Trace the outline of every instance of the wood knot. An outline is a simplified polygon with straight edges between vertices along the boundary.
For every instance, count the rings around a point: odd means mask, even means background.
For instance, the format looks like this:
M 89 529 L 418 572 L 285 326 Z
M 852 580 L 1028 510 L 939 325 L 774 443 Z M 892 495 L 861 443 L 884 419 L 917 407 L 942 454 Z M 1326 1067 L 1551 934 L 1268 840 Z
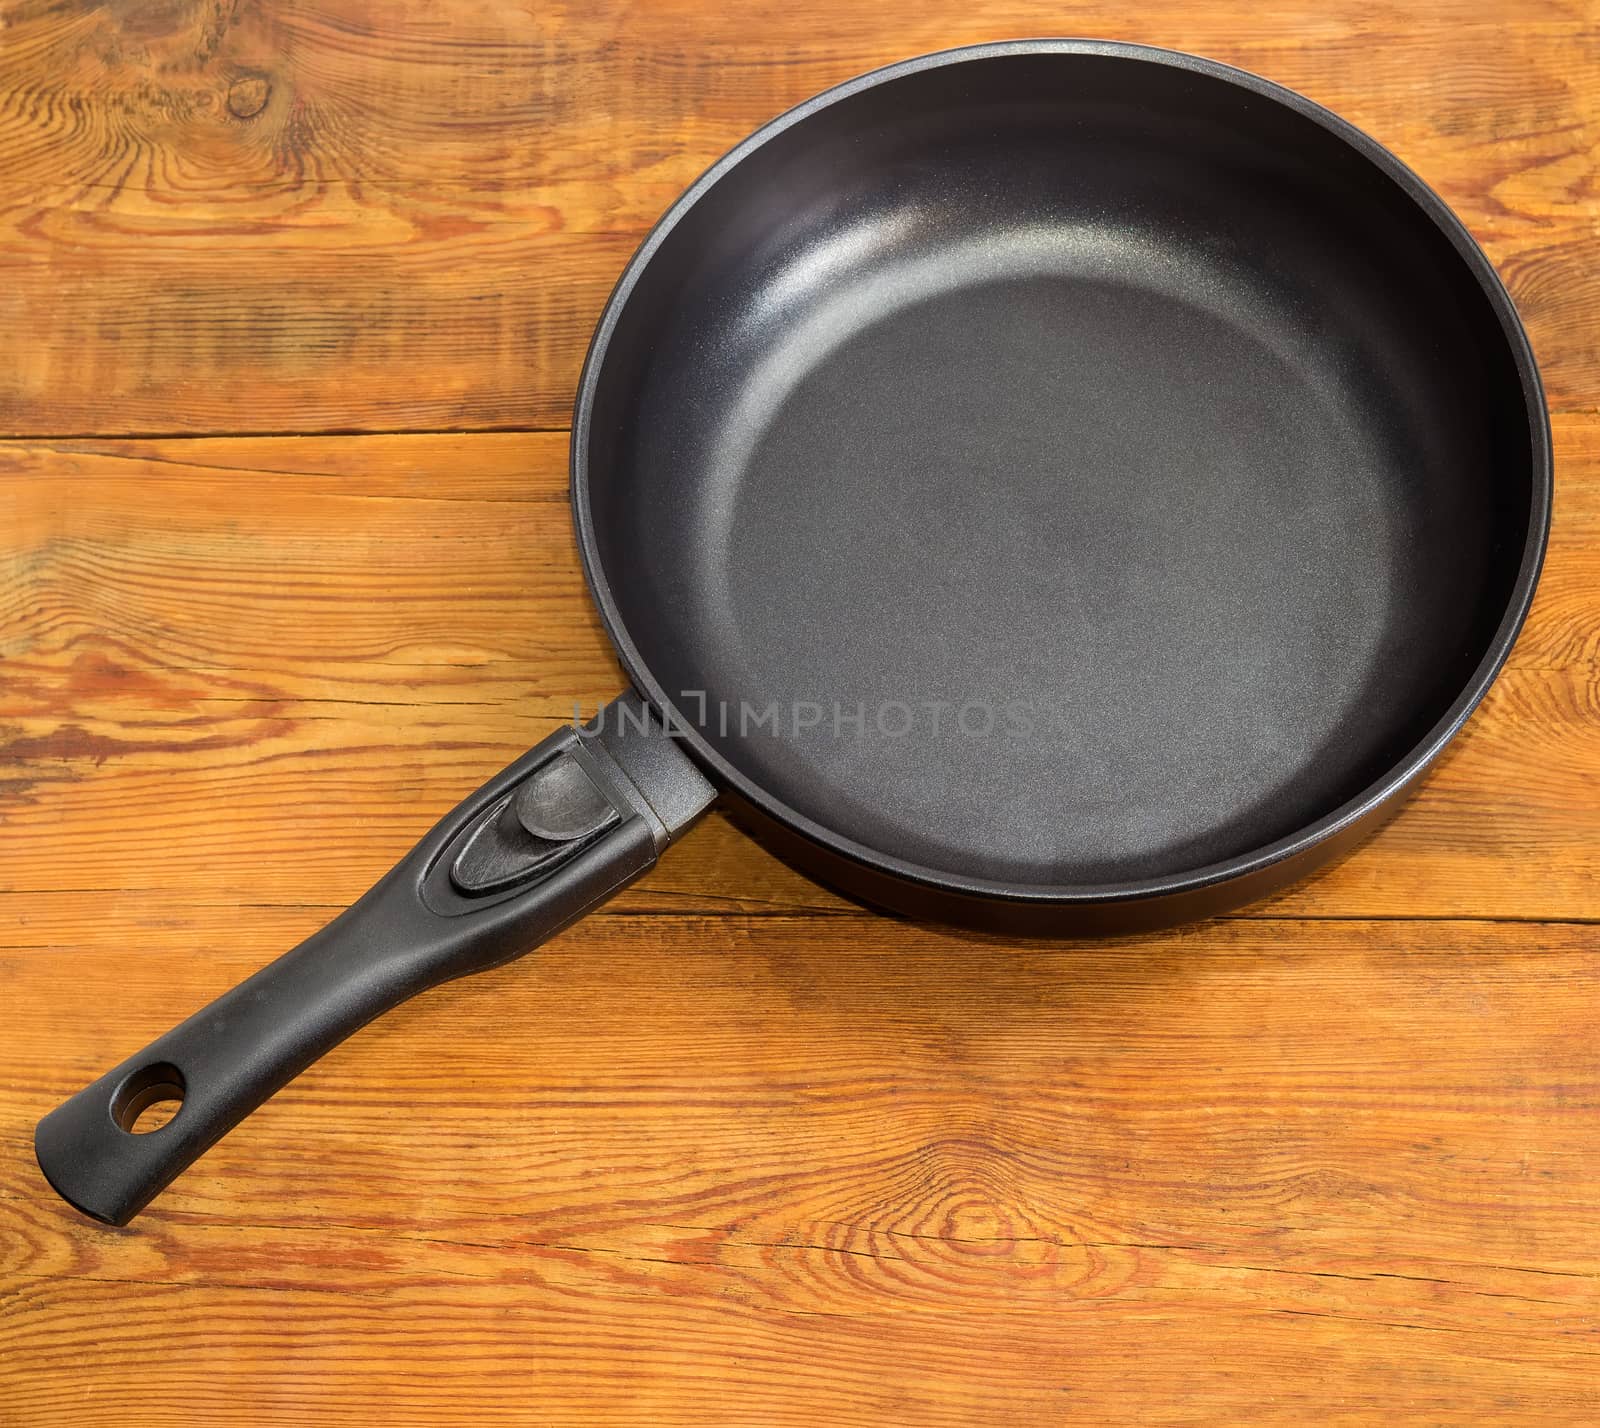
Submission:
M 244 119 L 252 118 L 259 114 L 265 106 L 271 94 L 271 83 L 265 75 L 251 74 L 235 79 L 228 90 L 227 105 L 230 113 L 237 118 Z

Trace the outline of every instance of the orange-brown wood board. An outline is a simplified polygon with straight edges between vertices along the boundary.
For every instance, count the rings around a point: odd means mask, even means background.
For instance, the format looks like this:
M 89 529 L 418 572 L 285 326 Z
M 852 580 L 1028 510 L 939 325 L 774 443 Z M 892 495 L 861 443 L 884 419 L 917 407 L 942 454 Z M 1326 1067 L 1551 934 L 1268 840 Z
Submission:
M 1594 1424 L 1600 1411 L 1600 14 L 1587 1 L 1296 4 L 504 4 L 497 0 L 2 0 L 0 14 L 0 910 L 0 1425 L 498 1423 L 535 1425 Z M 969 41 L 1054 33 L 1147 40 L 1245 65 L 1333 107 L 1391 147 L 1451 202 L 1498 265 L 1528 323 L 1554 411 L 1558 484 L 1549 561 L 1529 625 L 1486 705 L 1401 817 L 1339 867 L 1239 915 L 1161 935 L 1097 943 L 987 938 L 873 916 L 804 880 L 715 816 L 627 894 L 526 961 L 432 992 L 364 1031 L 266 1105 L 124 1231 L 91 1225 L 49 1192 L 31 1159 L 32 1124 L 61 1098 L 323 923 L 486 775 L 620 682 L 586 595 L 566 512 L 566 422 L 583 346 L 612 281 L 660 209 L 728 145 L 793 102 L 879 62 Z

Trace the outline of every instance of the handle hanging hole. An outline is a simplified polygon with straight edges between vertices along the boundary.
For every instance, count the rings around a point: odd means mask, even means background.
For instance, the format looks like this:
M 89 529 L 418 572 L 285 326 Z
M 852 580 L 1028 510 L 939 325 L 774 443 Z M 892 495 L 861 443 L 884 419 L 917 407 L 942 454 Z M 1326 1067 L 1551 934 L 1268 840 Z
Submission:
M 161 1129 L 177 1115 L 183 1103 L 185 1088 L 183 1074 L 170 1063 L 158 1063 L 136 1071 L 125 1079 L 112 1098 L 111 1114 L 114 1121 L 123 1131 L 135 1134 L 147 1134 Z

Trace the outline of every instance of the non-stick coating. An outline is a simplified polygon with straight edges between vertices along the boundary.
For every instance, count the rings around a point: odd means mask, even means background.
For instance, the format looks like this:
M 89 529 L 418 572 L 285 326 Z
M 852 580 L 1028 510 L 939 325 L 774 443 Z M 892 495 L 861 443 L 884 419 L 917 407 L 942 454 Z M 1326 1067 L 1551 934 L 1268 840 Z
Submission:
M 672 217 L 615 302 L 591 358 L 575 457 L 580 523 L 600 604 L 635 675 L 701 727 L 705 750 L 767 811 L 882 859 L 994 885 L 1069 888 L 1167 880 L 1283 842 L 1393 775 L 1499 655 L 1540 499 L 1537 418 L 1505 315 L 1462 239 L 1333 122 L 1206 68 L 1104 49 L 1066 47 L 929 64 L 817 104 L 724 168 Z

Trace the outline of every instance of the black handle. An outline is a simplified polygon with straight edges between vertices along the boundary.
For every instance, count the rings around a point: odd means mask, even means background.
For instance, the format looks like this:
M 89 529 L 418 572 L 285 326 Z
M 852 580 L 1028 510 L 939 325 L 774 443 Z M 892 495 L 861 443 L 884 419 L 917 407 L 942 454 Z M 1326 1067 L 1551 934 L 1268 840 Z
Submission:
M 654 866 L 659 851 L 714 799 L 714 791 L 637 697 L 629 694 L 606 708 L 588 729 L 563 728 L 502 772 L 448 815 L 375 887 L 333 922 L 64 1103 L 38 1123 L 35 1142 L 39 1166 L 57 1192 L 81 1211 L 108 1224 L 124 1225 L 193 1161 L 278 1089 L 367 1022 L 431 986 L 514 959 L 548 938 Z M 132 1129 L 142 1109 L 167 1099 L 182 1101 L 175 1116 L 158 1129 L 141 1135 Z

